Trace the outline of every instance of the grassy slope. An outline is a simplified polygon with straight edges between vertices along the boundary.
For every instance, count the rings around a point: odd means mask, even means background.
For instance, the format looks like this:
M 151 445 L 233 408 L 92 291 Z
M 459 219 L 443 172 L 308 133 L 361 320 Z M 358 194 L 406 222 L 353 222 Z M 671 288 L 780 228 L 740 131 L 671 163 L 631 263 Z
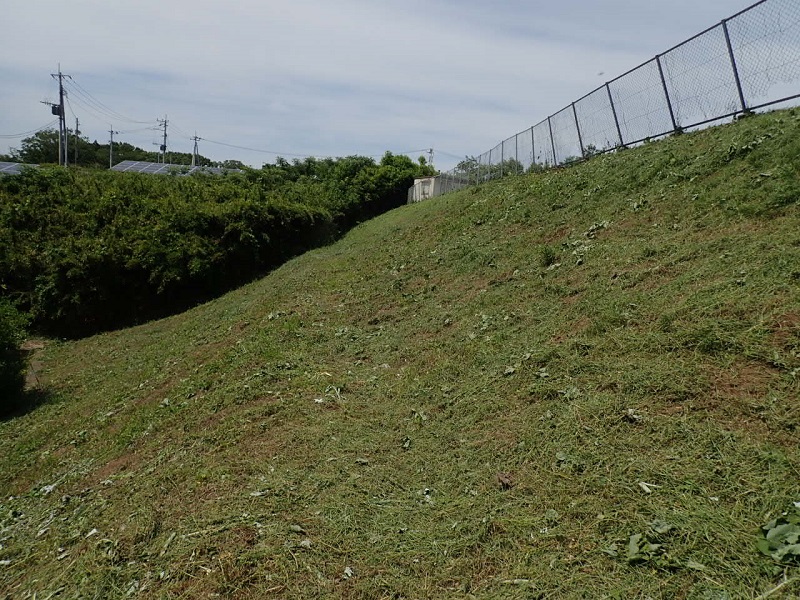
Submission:
M 300 597 L 503 597 L 748 598 L 774 588 L 785 574 L 754 548 L 759 526 L 800 497 L 800 374 L 800 112 L 782 112 L 652 144 L 558 172 L 512 178 L 398 210 L 358 227 L 339 243 L 295 259 L 263 280 L 174 318 L 43 350 L 41 378 L 55 397 L 29 414 L 0 425 L 0 561 L 0 595 L 45 598 L 61 588 L 63 597 Z M 627 564 L 624 550 L 631 535 L 647 533 L 656 519 L 675 526 L 661 537 L 667 554 L 640 564 Z M 783 587 L 773 599 L 800 592 L 796 582 Z

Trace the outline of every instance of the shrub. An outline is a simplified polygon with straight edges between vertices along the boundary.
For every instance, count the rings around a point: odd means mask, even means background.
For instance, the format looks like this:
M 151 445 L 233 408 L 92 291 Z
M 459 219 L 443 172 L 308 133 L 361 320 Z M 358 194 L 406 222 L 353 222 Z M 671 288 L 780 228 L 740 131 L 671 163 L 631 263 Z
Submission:
M 551 266 L 557 262 L 558 256 L 556 250 L 552 246 L 544 245 L 539 248 L 539 263 L 541 267 L 546 268 Z
M 26 319 L 7 300 L 0 300 L 0 417 L 4 417 L 15 410 L 19 405 L 19 401 L 22 396 L 26 363 L 25 357 L 20 347 L 25 335 L 24 330 Z
M 291 163 L 283 161 L 234 176 L 165 177 L 105 171 L 38 169 L 0 179 L 0 286 L 14 303 L 31 316 L 33 329 L 57 337 L 79 337 L 179 312 L 262 275 L 296 255 L 326 243 L 358 223 L 405 203 L 407 190 L 422 167 L 405 156 L 385 155 L 379 164 L 367 156 Z

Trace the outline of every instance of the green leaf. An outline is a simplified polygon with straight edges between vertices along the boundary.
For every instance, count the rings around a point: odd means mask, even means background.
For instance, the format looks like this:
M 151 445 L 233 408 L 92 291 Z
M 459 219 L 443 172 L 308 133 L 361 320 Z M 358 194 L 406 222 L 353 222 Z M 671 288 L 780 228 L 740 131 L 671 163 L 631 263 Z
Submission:
M 663 545 L 655 543 L 648 542 L 642 547 L 642 551 L 647 554 L 654 554 L 658 553 L 661 549 Z
M 800 544 L 794 544 L 790 545 L 783 546 L 770 555 L 777 561 L 782 562 L 790 559 L 791 558 L 800 558 Z
M 664 534 L 668 533 L 673 530 L 675 526 L 664 521 L 660 520 L 655 520 L 649 524 L 653 532 L 657 534 Z
M 779 563 L 794 562 L 800 560 L 800 511 L 796 504 L 793 509 L 772 520 L 762 527 L 763 537 L 758 540 L 757 546 L 760 552 L 769 556 Z
M 642 534 L 635 534 L 630 537 L 627 548 L 627 558 L 629 562 L 633 562 L 639 560 L 644 560 L 640 552 L 640 548 L 639 544 L 642 538 Z
M 762 526 L 762 530 L 766 532 L 767 532 L 776 527 L 777 525 L 777 519 L 774 519 Z
M 616 543 L 612 543 L 611 545 L 607 547 L 602 549 L 602 551 L 610 556 L 615 558 L 619 556 L 618 547 Z
M 779 525 L 769 530 L 766 535 L 766 538 L 772 542 L 777 543 L 783 543 L 793 536 L 797 539 L 798 534 L 800 534 L 800 528 L 793 525 Z
M 758 550 L 763 554 L 767 556 L 772 556 L 774 549 L 773 545 L 765 538 L 760 538 L 757 543 Z
M 545 519 L 549 522 L 556 522 L 560 519 L 560 515 L 556 510 L 552 509 L 548 509 L 545 513 Z
M 706 571 L 708 568 L 703 564 L 690 559 L 686 563 L 685 567 L 692 570 L 701 571 Z

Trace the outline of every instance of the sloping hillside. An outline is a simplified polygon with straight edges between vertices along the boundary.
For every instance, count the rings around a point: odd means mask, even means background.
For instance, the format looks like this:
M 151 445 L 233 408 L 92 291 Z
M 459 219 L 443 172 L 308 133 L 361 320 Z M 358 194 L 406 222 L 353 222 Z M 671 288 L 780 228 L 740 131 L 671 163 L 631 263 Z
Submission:
M 394 211 L 358 227 L 336 245 L 304 254 L 258 282 L 173 318 L 76 342 L 49 342 L 36 357 L 45 402 L 25 415 L 0 424 L 0 590 L 12 598 L 270 598 L 755 598 L 788 598 L 800 593 L 798 562 L 782 565 L 757 550 L 759 528 L 800 500 L 800 110 L 764 115 L 607 156 L 561 171 L 510 178 Z

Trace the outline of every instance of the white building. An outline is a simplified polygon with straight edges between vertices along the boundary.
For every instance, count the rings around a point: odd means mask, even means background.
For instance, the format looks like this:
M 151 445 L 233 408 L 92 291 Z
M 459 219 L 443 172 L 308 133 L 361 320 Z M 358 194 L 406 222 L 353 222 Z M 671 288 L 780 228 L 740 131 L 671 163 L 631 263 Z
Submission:
M 414 179 L 414 185 L 408 190 L 408 202 L 409 204 L 461 189 L 467 186 L 467 181 L 450 174 L 440 174 L 435 176 L 430 176 Z

